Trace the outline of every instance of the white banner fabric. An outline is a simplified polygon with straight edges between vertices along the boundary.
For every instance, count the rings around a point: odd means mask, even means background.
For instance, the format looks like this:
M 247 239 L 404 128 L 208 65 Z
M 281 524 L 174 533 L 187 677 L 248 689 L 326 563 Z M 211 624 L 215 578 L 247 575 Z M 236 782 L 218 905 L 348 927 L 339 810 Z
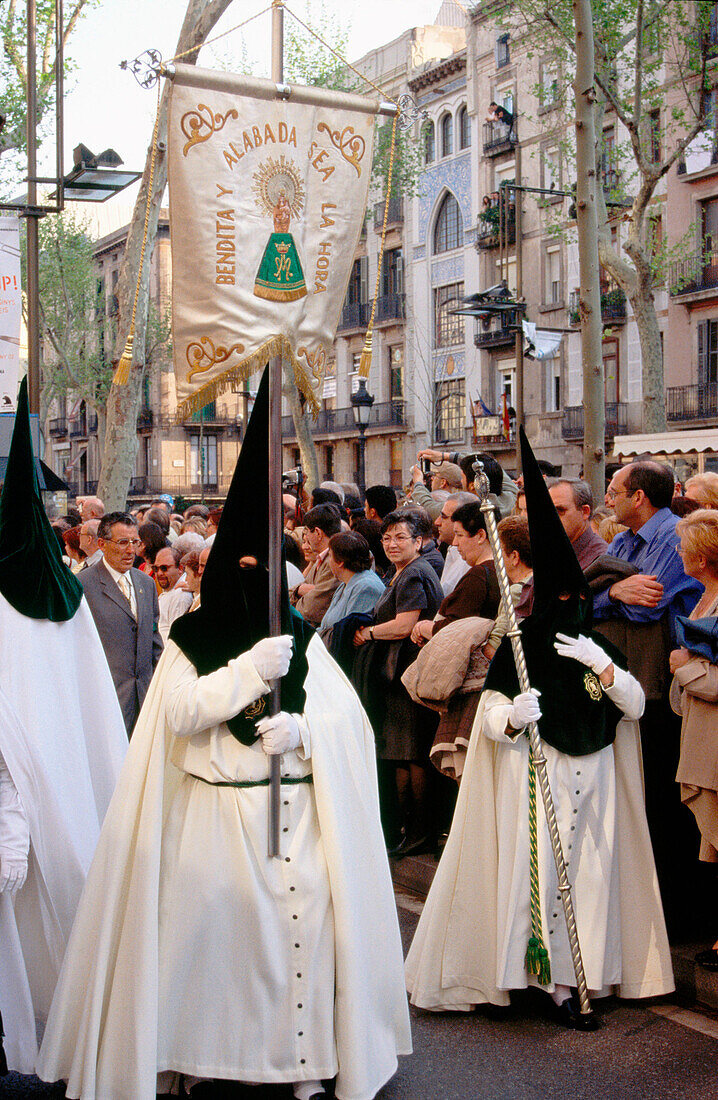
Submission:
M 299 387 L 315 408 L 321 399 L 324 370 L 335 334 L 364 219 L 371 172 L 373 138 L 378 99 L 292 86 L 287 99 L 279 97 L 275 83 L 177 65 L 170 102 L 168 159 L 173 277 L 173 342 L 179 418 L 186 416 L 264 365 L 271 355 L 282 354 L 292 363 Z
M 16 406 L 20 358 L 20 340 L 22 305 L 19 224 L 17 216 L 0 216 L 0 412 L 15 412 Z

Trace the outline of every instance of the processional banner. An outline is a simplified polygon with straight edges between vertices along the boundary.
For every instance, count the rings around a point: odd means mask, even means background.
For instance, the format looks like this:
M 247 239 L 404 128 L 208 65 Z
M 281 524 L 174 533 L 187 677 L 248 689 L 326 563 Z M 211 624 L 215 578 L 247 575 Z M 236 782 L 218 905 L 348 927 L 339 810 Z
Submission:
M 315 408 L 321 400 L 324 370 L 335 334 L 364 219 L 371 173 L 373 138 L 379 99 L 290 85 L 287 98 L 280 98 L 275 82 L 177 65 L 170 100 L 168 165 L 173 276 L 173 343 L 179 417 L 186 417 L 264 365 L 271 356 L 281 354 L 292 364 L 299 388 Z

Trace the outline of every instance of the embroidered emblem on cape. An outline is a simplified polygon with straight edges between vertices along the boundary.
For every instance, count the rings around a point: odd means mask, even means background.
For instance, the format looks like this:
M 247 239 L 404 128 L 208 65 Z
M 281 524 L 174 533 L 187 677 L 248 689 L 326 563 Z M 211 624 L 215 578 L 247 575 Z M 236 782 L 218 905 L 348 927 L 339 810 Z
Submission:
M 263 713 L 266 707 L 266 700 L 262 697 L 246 707 L 242 713 L 248 718 L 251 719 L 258 717 Z
M 589 695 L 592 701 L 599 701 L 603 691 L 602 686 L 595 673 L 591 671 L 587 671 L 584 676 L 584 684 Z

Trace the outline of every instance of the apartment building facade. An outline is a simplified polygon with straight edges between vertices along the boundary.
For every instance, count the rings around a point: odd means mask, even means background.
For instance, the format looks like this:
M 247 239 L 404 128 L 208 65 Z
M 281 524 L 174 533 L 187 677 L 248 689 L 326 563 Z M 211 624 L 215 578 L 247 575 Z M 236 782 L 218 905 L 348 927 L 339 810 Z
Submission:
M 128 496 L 133 500 L 145 500 L 161 492 L 189 500 L 220 499 L 226 495 L 239 451 L 245 419 L 252 400 L 249 387 L 221 396 L 198 413 L 180 423 L 176 422 L 176 389 L 171 362 L 166 351 L 153 358 L 144 377 L 142 401 L 137 420 L 138 450 Z M 45 427 L 45 461 L 78 495 L 96 492 L 102 458 L 103 410 L 99 414 L 73 395 L 64 401 L 51 404 Z M 129 227 L 125 226 L 97 240 L 94 247 L 98 292 L 97 335 L 103 355 L 112 356 L 115 343 L 117 310 L 115 292 Z M 150 268 L 150 292 L 151 312 L 157 318 L 164 317 L 171 298 L 171 259 L 168 210 L 162 209 L 159 219 L 157 237 Z

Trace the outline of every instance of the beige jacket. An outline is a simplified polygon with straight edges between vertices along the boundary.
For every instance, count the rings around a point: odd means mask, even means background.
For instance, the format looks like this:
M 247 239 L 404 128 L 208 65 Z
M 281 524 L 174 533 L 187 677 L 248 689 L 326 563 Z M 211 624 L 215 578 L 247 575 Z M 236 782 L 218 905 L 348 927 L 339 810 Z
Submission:
M 296 609 L 310 625 L 318 628 L 331 601 L 334 593 L 339 583 L 331 571 L 327 554 L 320 560 L 319 558 L 309 566 L 305 574 L 305 583 L 314 585 L 313 589 L 305 595 L 297 596 L 297 589 L 292 590 L 290 596 L 291 602 Z
M 681 751 L 676 780 L 682 784 L 718 791 L 718 666 L 700 657 L 694 657 L 676 671 L 671 685 L 670 698 L 672 709 L 682 716 Z M 718 614 L 718 600 L 700 616 L 705 617 Z

